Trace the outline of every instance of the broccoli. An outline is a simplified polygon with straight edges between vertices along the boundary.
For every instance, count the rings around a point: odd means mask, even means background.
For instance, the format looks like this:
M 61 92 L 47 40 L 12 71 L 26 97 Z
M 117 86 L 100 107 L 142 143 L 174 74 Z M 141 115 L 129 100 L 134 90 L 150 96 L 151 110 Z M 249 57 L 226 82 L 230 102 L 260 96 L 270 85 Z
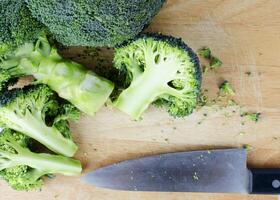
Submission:
M 43 25 L 41 25 L 33 19 L 24 2 L 12 0 L 0 2 L 1 10 L 3 14 L 0 23 L 1 30 L 8 29 L 8 32 L 3 32 L 0 37 L 0 49 L 2 49 L 0 57 L 0 69 L 5 70 L 10 76 L 10 78 L 28 75 L 32 75 L 36 78 L 38 83 L 43 83 L 48 85 L 59 94 L 59 96 L 69 101 L 82 111 L 88 114 L 93 115 L 107 100 L 112 91 L 114 86 L 112 82 L 104 78 L 98 76 L 94 73 L 86 69 L 81 65 L 72 61 L 62 58 L 58 53 L 54 45 L 52 45 L 48 39 L 48 33 Z M 11 2 L 11 5 L 15 6 L 17 12 L 14 12 L 7 2 Z M 13 19 L 17 22 L 13 27 Z M 7 17 L 7 20 L 2 19 Z
M 47 0 L 26 0 L 33 16 L 47 26 L 57 40 L 61 43 L 67 46 L 114 46 L 134 37 L 146 27 L 164 4 L 165 0 L 136 0 L 131 1 L 123 0 L 69 0 L 65 1 Z
M 241 117 L 245 117 L 244 116 L 248 118 L 250 120 L 254 122 L 258 122 L 261 115 L 261 113 L 257 112 L 258 113 L 251 112 L 253 113 L 245 112 L 241 114 Z
M 226 80 L 220 85 L 219 89 L 220 93 L 233 96 L 235 95 L 235 93 L 232 87 L 228 81 Z
M 47 28 L 42 24 L 32 17 L 30 12 L 23 0 L 0 0 L 0 16 L 1 14 L 0 23 L 0 58 L 8 54 L 13 52 L 17 47 L 22 45 L 28 42 L 32 42 L 37 39 L 41 32 L 48 32 Z
M 211 59 L 212 55 L 211 51 L 209 47 L 203 47 L 199 49 L 198 52 L 199 55 L 206 59 Z
M 209 66 L 204 66 L 204 72 L 205 74 L 208 70 L 209 69 L 217 69 L 221 67 L 223 63 L 222 62 L 220 59 L 212 55 L 212 53 L 209 47 L 203 47 L 199 49 L 198 52 L 199 55 L 209 61 Z
M 137 120 L 153 101 L 155 105 L 164 107 L 171 116 L 176 117 L 182 117 L 191 113 L 197 104 L 200 91 L 201 81 L 201 73 L 199 65 L 199 61 L 195 53 L 180 39 L 174 38 L 170 36 L 166 36 L 159 34 L 145 34 L 140 36 L 134 41 L 116 48 L 114 59 L 114 65 L 123 75 L 124 86 L 127 88 L 121 92 L 119 96 L 114 102 L 114 106 L 128 114 L 133 118 Z
M 80 174 L 82 169 L 79 161 L 66 157 L 58 155 L 54 155 L 43 153 L 35 153 L 30 150 L 34 144 L 32 141 L 32 139 L 25 135 L 18 132 L 13 131 L 9 129 L 4 129 L 0 136 L 0 175 L 3 179 L 7 181 L 11 187 L 17 190 L 26 190 L 39 189 L 43 184 L 42 178 L 44 175 L 53 174 L 57 173 L 69 176 L 74 176 Z
M 32 86 L 27 86 L 22 89 L 17 88 L 15 89 L 3 91 L 0 97 L 0 123 L 1 127 L 9 128 L 22 133 L 40 142 L 54 152 L 67 156 L 73 156 L 77 149 L 77 147 L 72 140 L 68 125 L 66 119 L 73 118 L 77 118 L 78 112 L 76 112 L 74 108 L 70 109 L 71 105 L 66 103 L 60 102 L 58 98 L 52 90 L 45 85 L 30 85 Z

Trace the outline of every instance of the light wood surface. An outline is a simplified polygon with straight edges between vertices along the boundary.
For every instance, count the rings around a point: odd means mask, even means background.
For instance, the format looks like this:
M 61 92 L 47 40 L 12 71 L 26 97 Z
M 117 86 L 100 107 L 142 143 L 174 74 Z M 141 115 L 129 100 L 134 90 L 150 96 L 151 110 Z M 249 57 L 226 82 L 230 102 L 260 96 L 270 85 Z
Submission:
M 250 111 L 262 112 L 260 121 L 256 123 L 245 120 L 244 126 L 238 112 L 230 117 L 225 117 L 231 112 L 227 109 L 217 110 L 211 108 L 205 108 L 184 119 L 175 120 L 162 111 L 152 108 L 148 109 L 141 122 L 135 122 L 131 120 L 124 114 L 110 107 L 105 107 L 94 117 L 83 116 L 80 122 L 71 124 L 75 139 L 80 148 L 76 156 L 83 162 L 85 172 L 119 161 L 160 153 L 190 150 L 195 149 L 210 149 L 226 147 L 240 147 L 245 144 L 249 144 L 253 147 L 248 156 L 248 165 L 255 167 L 280 167 L 280 133 L 279 129 L 280 119 L 280 0 L 169 0 L 150 26 L 148 31 L 159 31 L 163 33 L 181 37 L 195 50 L 202 46 L 209 46 L 215 55 L 219 57 L 224 63 L 223 67 L 215 73 L 211 72 L 203 77 L 203 88 L 209 89 L 211 97 L 217 92 L 217 85 L 224 79 L 230 80 L 236 91 L 236 100 Z M 0 199 L 9 200 L 21 199 L 60 200 L 151 200 L 157 199 L 168 200 L 277 200 L 277 196 L 266 196 L 219 194 L 162 193 L 122 192 L 100 189 L 81 183 L 79 178 L 57 176 L 54 180 L 47 180 L 41 192 L 17 192 L 10 189 L 5 182 L 0 181 Z M 251 72 L 251 76 L 246 75 L 247 70 Z M 242 131 L 245 135 L 239 135 Z M 204 117 L 205 112 L 208 116 Z

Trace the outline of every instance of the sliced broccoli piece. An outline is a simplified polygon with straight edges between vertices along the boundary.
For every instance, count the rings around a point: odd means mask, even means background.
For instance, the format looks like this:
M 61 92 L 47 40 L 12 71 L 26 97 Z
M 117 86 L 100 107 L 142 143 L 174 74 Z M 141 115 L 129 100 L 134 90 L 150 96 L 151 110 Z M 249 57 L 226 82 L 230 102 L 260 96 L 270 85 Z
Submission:
M 234 96 L 235 94 L 234 90 L 231 85 L 226 79 L 220 86 L 219 89 L 220 89 L 220 93 L 222 94 Z
M 153 101 L 158 106 L 163 106 L 171 116 L 178 117 L 182 117 L 191 113 L 197 104 L 201 83 L 201 73 L 199 65 L 199 61 L 195 53 L 180 39 L 175 38 L 158 34 L 146 34 L 139 36 L 136 40 L 115 49 L 114 66 L 119 69 L 121 74 L 124 74 L 123 82 L 127 87 L 114 102 L 114 106 L 128 114 L 134 119 L 139 119 L 143 113 Z
M 44 175 L 57 173 L 69 176 L 74 176 L 80 174 L 82 169 L 79 161 L 73 159 L 58 155 L 54 155 L 43 153 L 35 153 L 30 150 L 30 145 L 32 145 L 32 139 L 23 134 L 13 131 L 9 129 L 5 129 L 0 136 L 0 176 L 8 182 L 11 187 L 17 190 L 26 190 L 39 189 L 43 184 L 42 178 Z
M 14 89 L 3 92 L 0 96 L 0 126 L 12 129 L 22 133 L 38 141 L 47 147 L 51 150 L 57 153 L 67 156 L 73 156 L 77 149 L 77 147 L 70 137 L 64 137 L 63 135 L 53 123 L 52 120 L 53 116 L 61 114 L 58 112 L 61 105 L 57 97 L 50 88 L 45 85 L 38 85 L 34 86 L 29 86 L 22 89 Z M 68 126 L 63 129 L 68 129 Z
M 152 19 L 158 12 L 166 0 L 134 0 L 130 1 L 124 0 L 71 0 L 64 1 L 50 0 L 27 0 L 28 6 L 34 16 L 48 27 L 58 41 L 67 46 L 114 46 L 134 37 L 146 26 L 150 23 Z

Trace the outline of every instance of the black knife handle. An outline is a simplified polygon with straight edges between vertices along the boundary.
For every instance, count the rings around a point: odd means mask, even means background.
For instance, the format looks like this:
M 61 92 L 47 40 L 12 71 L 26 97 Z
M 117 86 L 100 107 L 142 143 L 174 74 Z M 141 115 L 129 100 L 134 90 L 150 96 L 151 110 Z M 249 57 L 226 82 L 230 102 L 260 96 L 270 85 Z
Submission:
M 251 169 L 252 174 L 251 191 L 252 194 L 280 194 L 280 169 Z

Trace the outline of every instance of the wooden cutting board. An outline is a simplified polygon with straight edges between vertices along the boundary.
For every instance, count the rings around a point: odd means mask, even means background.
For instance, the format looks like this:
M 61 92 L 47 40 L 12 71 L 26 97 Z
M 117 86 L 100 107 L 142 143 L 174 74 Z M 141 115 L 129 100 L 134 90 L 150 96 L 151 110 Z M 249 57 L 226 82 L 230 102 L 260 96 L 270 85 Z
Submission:
M 72 129 L 75 135 L 75 139 L 80 148 L 76 156 L 83 162 L 85 172 L 116 162 L 153 154 L 198 149 L 210 149 L 226 147 L 240 147 L 248 143 L 254 148 L 249 153 L 249 166 L 256 167 L 280 167 L 280 133 L 278 129 L 280 121 L 280 0 L 169 0 L 147 31 L 154 31 L 181 37 L 195 50 L 202 46 L 209 46 L 215 55 L 219 57 L 224 63 L 223 67 L 216 72 L 209 72 L 203 78 L 203 88 L 209 89 L 209 95 L 214 96 L 217 91 L 218 84 L 225 79 L 232 83 L 236 92 L 235 100 L 247 110 L 262 113 L 259 123 L 251 122 L 240 117 L 238 112 L 234 113 L 227 109 L 221 109 L 205 108 L 184 119 L 173 119 L 164 112 L 153 108 L 149 109 L 141 122 L 134 122 L 126 115 L 110 107 L 105 107 L 94 117 L 83 116 L 79 123 L 72 123 Z M 4 181 L 0 182 L 0 199 L 11 200 L 19 199 L 46 200 L 138 200 L 142 199 L 149 200 L 159 199 L 164 200 L 237 200 L 276 200 L 277 196 L 255 196 L 223 194 L 160 193 L 128 192 L 123 192 L 100 189 L 81 183 L 79 178 L 57 176 L 54 180 L 47 180 L 41 192 L 16 192 L 9 188 Z

